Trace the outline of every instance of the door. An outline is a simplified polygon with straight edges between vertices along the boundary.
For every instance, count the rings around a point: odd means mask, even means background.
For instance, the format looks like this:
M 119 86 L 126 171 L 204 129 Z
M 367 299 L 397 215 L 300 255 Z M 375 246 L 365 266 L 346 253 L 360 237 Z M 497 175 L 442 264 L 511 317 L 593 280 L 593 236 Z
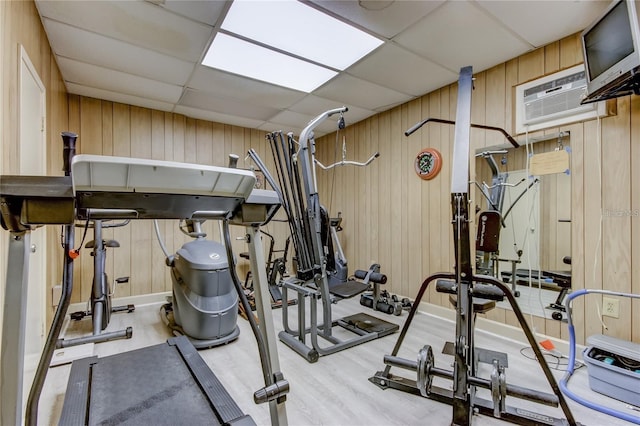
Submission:
M 24 48 L 20 46 L 19 92 L 18 96 L 19 110 L 19 147 L 20 175 L 46 175 L 46 90 Z M 46 316 L 46 232 L 43 226 L 31 232 L 27 304 L 27 317 L 25 335 L 25 356 L 23 390 L 23 408 L 26 402 L 45 340 Z

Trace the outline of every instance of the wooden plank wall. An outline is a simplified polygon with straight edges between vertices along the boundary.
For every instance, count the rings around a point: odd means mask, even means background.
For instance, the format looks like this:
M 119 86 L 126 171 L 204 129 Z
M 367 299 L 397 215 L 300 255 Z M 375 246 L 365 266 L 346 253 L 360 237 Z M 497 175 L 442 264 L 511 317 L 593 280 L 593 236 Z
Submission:
M 240 156 L 238 168 L 251 168 L 251 164 L 244 159 L 249 148 L 254 148 L 272 171 L 272 158 L 265 139 L 265 132 L 189 118 L 181 115 L 69 94 L 69 130 L 79 134 L 77 149 L 79 154 L 93 154 L 154 159 L 220 166 L 227 166 L 229 153 Z M 105 230 L 105 238 L 113 238 L 120 242 L 120 248 L 109 249 L 107 256 L 107 273 L 111 280 L 117 277 L 130 276 L 129 283 L 117 287 L 116 297 L 139 295 L 171 291 L 170 272 L 164 261 L 164 255 L 157 240 L 152 221 L 133 221 L 125 227 Z M 85 248 L 75 263 L 74 273 L 77 278 L 71 302 L 82 302 L 90 297 L 93 272 L 92 258 Z M 191 239 L 179 231 L 179 221 L 167 220 L 159 222 L 161 234 L 169 252 L 173 253 Z M 276 238 L 276 249 L 283 248 L 288 228 L 284 224 L 274 222 L 264 229 Z M 235 254 L 248 250 L 244 241 L 236 240 L 245 234 L 243 227 L 231 227 Z M 206 221 L 205 230 L 211 239 L 221 241 L 217 221 Z M 248 268 L 248 261 L 238 257 L 238 275 L 243 280 Z M 76 247 L 80 245 L 82 229 L 76 231 Z M 86 241 L 92 238 L 89 230 Z
M 0 59 L 2 63 L 0 78 L 0 174 L 17 174 L 19 165 L 18 133 L 19 129 L 17 108 L 19 60 L 19 44 L 24 47 L 39 76 L 46 88 L 47 112 L 46 120 L 47 148 L 47 171 L 49 175 L 62 175 L 62 143 L 59 132 L 66 130 L 68 126 L 67 97 L 66 90 L 33 1 L 1 1 L 0 6 Z M 62 257 L 59 248 L 59 228 L 47 227 L 48 248 L 47 271 L 48 282 L 42 284 L 48 288 L 60 282 Z M 6 283 L 7 234 L 3 232 L 0 241 L 0 294 L 4 295 L 4 287 Z M 51 293 L 47 291 L 47 306 L 51 306 Z M 52 316 L 52 311 L 47 311 L 47 317 L 50 322 Z M 0 303 L 0 322 L 2 319 L 2 307 Z
M 319 172 L 321 199 L 333 214 L 341 211 L 345 220 L 341 239 L 352 271 L 378 261 L 389 278 L 389 291 L 413 298 L 423 279 L 432 272 L 453 270 L 449 198 L 453 127 L 431 123 L 407 139 L 402 132 L 424 117 L 454 118 L 458 90 L 455 83 L 348 127 L 344 132 L 349 158 L 365 159 L 377 150 L 382 156 L 366 169 L 340 168 L 333 172 Z M 14 173 L 17 162 L 16 123 L 14 110 L 17 82 L 17 43 L 23 43 L 47 88 L 48 108 L 49 174 L 61 175 L 61 152 L 60 131 L 71 130 L 79 133 L 79 152 L 129 156 L 224 165 L 230 152 L 243 156 L 249 147 L 256 148 L 271 169 L 271 160 L 264 139 L 264 132 L 192 119 L 179 115 L 76 96 L 67 96 L 33 2 L 0 2 L 2 44 L 2 109 L 0 155 L 1 173 Z M 571 131 L 571 247 L 574 288 L 601 288 L 640 293 L 640 187 L 638 183 L 640 164 L 640 99 L 636 96 L 617 99 L 617 115 L 547 130 L 551 132 Z M 472 108 L 473 122 L 513 129 L 513 86 L 582 62 L 578 36 L 572 36 L 476 74 Z M 109 254 L 108 271 L 111 277 L 131 275 L 130 285 L 118 289 L 117 297 L 170 290 L 169 276 L 150 223 L 139 223 L 108 232 L 123 245 Z M 640 338 L 640 301 L 620 300 L 620 319 L 605 319 L 609 330 L 604 330 L 595 310 L 602 297 L 590 296 L 574 302 L 574 319 L 579 341 L 592 334 L 602 332 L 638 342 Z M 445 160 L 439 176 L 430 181 L 419 181 L 412 168 L 416 153 L 423 147 L 437 147 Z M 76 302 L 88 299 L 91 274 L 90 256 L 82 256 L 76 267 L 80 282 L 72 298 Z M 56 230 L 50 230 L 49 286 L 60 281 L 60 258 Z M 319 160 L 330 164 L 343 143 L 332 134 L 317 140 Z M 177 223 L 168 220 L 161 225 L 168 247 L 173 251 L 187 238 L 177 231 Z M 567 339 L 565 327 L 555 321 L 535 318 L 537 331 Z M 473 149 L 502 143 L 500 136 L 473 129 L 471 135 Z M 515 323 L 511 312 L 497 309 L 486 315 L 497 322 Z M 269 231 L 283 244 L 287 228 L 275 223 Z M 427 301 L 447 307 L 447 298 L 432 291 L 427 295 Z M 5 272 L 6 244 L 3 238 L 0 243 L 0 275 Z M 217 228 L 210 222 L 206 230 L 217 239 Z M 548 249 L 547 258 L 557 258 L 559 250 Z M 233 244 L 237 252 L 246 249 L 239 240 Z M 234 236 L 242 236 L 242 230 L 235 229 Z M 240 275 L 247 265 L 241 262 Z
M 351 268 L 367 268 L 370 263 L 378 261 L 389 278 L 387 290 L 412 298 L 417 292 L 423 279 L 433 272 L 452 271 L 453 252 L 450 204 L 450 168 L 453 128 L 447 125 L 430 123 L 407 139 L 402 132 L 423 118 L 454 119 L 458 85 L 452 84 L 351 126 L 344 133 L 349 158 L 366 159 L 371 152 L 379 151 L 382 156 L 366 169 L 339 168 L 332 172 L 319 172 L 321 200 L 331 207 L 332 214 L 342 211 L 344 227 L 341 238 Z M 528 134 L 530 138 L 561 131 L 570 131 L 571 191 L 556 190 L 552 182 L 565 177 L 545 177 L 542 190 L 548 197 L 541 214 L 542 227 L 551 229 L 554 236 L 545 237 L 540 260 L 551 268 L 566 269 L 559 261 L 569 250 L 572 256 L 573 289 L 592 288 L 640 293 L 640 192 L 638 182 L 640 163 L 640 97 L 634 96 L 614 99 L 618 114 Z M 574 35 L 484 71 L 475 74 L 471 122 L 501 127 L 512 133 L 514 86 L 582 62 L 579 37 Z M 604 317 L 608 330 L 602 326 L 596 310 L 602 299 L 599 295 L 590 295 L 574 301 L 574 320 L 579 341 L 592 334 L 602 333 L 640 342 L 640 302 L 620 299 L 620 319 Z M 444 158 L 443 171 L 432 181 L 421 181 L 413 172 L 413 161 L 419 150 L 428 147 L 438 148 Z M 533 324 L 538 332 L 567 339 L 566 325 L 550 319 L 533 318 Z M 504 143 L 502 136 L 472 128 L 471 137 L 472 150 Z M 318 158 L 327 165 L 335 156 L 335 133 L 317 140 Z M 513 325 L 518 324 L 512 311 L 496 309 L 485 315 L 490 319 Z M 448 307 L 448 299 L 431 290 L 425 298 L 429 302 Z M 556 148 L 553 141 L 534 146 L 537 153 Z M 525 154 L 519 153 L 511 161 L 514 169 L 524 164 Z M 570 212 L 571 224 L 557 223 Z M 472 180 L 477 179 L 472 161 Z M 342 184 L 332 186 L 333 180 Z

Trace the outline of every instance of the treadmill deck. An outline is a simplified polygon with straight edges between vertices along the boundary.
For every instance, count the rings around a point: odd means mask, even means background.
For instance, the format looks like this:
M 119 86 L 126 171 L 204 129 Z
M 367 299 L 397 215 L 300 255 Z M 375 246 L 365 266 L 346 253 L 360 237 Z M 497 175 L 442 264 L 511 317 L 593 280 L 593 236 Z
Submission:
M 255 425 L 253 419 L 243 413 L 185 336 L 168 339 L 166 343 L 101 358 L 95 357 L 85 358 L 73 362 L 59 425 L 140 425 L 144 424 L 165 425 L 191 424 L 230 425 Z

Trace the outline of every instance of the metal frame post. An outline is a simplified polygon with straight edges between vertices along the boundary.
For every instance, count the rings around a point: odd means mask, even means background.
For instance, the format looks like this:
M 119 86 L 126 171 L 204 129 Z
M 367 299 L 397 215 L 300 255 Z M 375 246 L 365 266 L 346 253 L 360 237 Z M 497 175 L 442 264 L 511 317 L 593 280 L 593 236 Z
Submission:
M 471 259 L 469 231 L 468 201 L 469 179 L 469 148 L 472 82 L 472 67 L 468 66 L 461 69 L 458 84 L 458 95 L 454 141 L 451 196 L 453 214 L 454 250 L 456 257 L 456 268 L 455 272 L 457 288 L 455 356 L 453 386 L 453 414 L 452 425 L 470 425 L 473 412 L 473 400 L 474 392 L 468 381 L 468 377 L 475 375 L 473 357 L 473 325 L 474 321 L 472 292 L 473 284 L 473 269 Z
M 268 281 L 266 273 L 264 253 L 260 230 L 260 226 L 247 226 L 246 229 L 248 237 L 249 259 L 254 282 L 254 293 L 256 305 L 256 311 L 262 331 L 272 373 L 276 373 L 280 372 L 280 368 L 277 347 L 277 340 L 275 332 L 270 297 Z M 288 424 L 285 405 L 283 397 L 278 399 L 269 401 L 269 406 L 272 425 L 279 425 L 284 426 Z M 271 379 L 272 383 L 266 383 L 267 386 L 278 381 L 280 378 L 272 377 Z M 250 311 L 246 314 L 251 315 Z
M 3 312 L 2 345 L 0 378 L 1 424 L 18 426 L 22 425 L 23 386 L 25 339 L 27 300 L 30 239 L 30 231 L 11 232 L 9 241 Z

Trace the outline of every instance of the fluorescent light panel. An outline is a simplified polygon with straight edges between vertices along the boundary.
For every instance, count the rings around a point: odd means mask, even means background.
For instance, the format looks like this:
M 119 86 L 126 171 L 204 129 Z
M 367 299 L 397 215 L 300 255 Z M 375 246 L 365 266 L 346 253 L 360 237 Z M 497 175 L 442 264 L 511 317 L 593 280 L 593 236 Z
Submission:
M 293 0 L 282 0 L 278 1 L 268 0 L 259 1 L 235 0 L 225 18 L 221 27 L 225 30 L 319 63 L 342 71 L 382 44 L 381 40 L 300 2 Z
M 337 74 L 334 70 L 343 70 L 382 44 L 383 41 L 302 3 L 292 0 L 234 0 L 227 14 L 221 28 L 226 31 L 328 67 L 326 68 L 259 46 L 224 33 L 217 34 L 203 61 L 204 65 L 305 92 L 311 92 Z
M 225 34 L 217 34 L 202 63 L 207 66 L 278 85 L 309 93 L 335 76 L 337 72 L 292 57 L 242 40 Z

